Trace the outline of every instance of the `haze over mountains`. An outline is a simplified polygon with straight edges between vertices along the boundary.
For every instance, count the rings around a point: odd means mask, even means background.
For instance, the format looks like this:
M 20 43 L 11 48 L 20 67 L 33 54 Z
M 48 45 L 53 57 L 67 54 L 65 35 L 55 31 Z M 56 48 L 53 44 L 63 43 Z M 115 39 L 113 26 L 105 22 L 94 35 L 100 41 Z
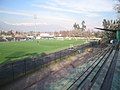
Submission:
M 65 30 L 65 28 L 59 25 L 55 25 L 43 24 L 37 23 L 35 26 L 35 23 L 29 23 L 15 24 L 11 24 L 1 21 L 0 22 L 0 30 L 9 31 L 9 30 L 18 31 L 28 32 L 31 31 L 44 32 L 49 32 L 56 31 Z

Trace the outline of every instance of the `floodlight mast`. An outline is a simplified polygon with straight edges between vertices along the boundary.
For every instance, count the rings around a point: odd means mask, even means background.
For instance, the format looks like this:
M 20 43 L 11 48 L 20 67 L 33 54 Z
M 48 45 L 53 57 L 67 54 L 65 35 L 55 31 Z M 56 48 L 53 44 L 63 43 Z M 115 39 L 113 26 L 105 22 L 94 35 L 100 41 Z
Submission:
M 34 18 L 35 28 L 35 32 L 37 28 L 37 24 L 36 19 L 37 21 L 37 16 L 38 15 L 34 14 Z

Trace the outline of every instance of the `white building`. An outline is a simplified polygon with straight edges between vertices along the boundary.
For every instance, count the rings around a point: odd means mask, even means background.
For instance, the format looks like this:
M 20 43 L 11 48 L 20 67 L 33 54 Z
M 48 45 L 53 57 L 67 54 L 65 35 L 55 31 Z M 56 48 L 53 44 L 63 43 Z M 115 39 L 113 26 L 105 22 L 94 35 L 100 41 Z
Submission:
M 47 33 L 41 33 L 40 36 L 42 38 L 44 38 L 51 39 L 49 38 L 53 39 L 54 37 L 54 35 L 51 35 Z

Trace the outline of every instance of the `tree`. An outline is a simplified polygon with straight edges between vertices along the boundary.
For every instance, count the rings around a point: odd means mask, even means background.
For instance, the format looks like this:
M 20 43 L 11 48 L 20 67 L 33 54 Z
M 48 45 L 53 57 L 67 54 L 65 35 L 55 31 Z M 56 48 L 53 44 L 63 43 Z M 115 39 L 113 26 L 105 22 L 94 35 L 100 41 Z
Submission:
M 118 2 L 115 6 L 114 8 L 117 14 L 118 14 L 118 18 L 120 21 L 120 0 L 117 0 Z
M 77 29 L 77 25 L 76 22 L 73 26 L 75 30 Z
M 82 31 L 85 31 L 86 28 L 85 21 L 82 21 L 81 26 L 82 24 L 82 29 L 81 27 Z
M 106 29 L 108 28 L 109 21 L 108 21 L 105 19 L 103 19 L 103 28 Z
M 115 29 L 116 23 L 116 21 L 114 20 L 109 20 L 103 19 L 103 28 L 106 29 L 110 29 L 115 30 L 116 28 Z M 115 33 L 107 31 L 108 32 L 104 31 L 103 33 L 103 37 L 107 39 L 114 39 L 115 37 Z
M 77 24 L 77 28 L 79 31 L 80 27 L 79 24 Z
M 73 26 L 75 30 L 80 30 L 80 28 L 79 24 L 76 24 L 76 22 Z

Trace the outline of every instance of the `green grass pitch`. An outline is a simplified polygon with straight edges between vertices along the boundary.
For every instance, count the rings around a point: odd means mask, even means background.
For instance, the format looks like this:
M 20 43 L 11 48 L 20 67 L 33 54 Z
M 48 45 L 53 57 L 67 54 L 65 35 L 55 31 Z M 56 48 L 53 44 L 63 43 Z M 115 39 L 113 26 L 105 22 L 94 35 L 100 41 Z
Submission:
M 86 41 L 84 40 L 37 40 L 33 41 L 28 41 L 12 42 L 0 42 L 0 63 L 1 63 L 12 60 L 17 60 L 24 57 L 33 55 L 43 53 L 41 52 L 49 53 L 53 52 L 67 48 L 71 45 L 75 45 L 82 44 Z

